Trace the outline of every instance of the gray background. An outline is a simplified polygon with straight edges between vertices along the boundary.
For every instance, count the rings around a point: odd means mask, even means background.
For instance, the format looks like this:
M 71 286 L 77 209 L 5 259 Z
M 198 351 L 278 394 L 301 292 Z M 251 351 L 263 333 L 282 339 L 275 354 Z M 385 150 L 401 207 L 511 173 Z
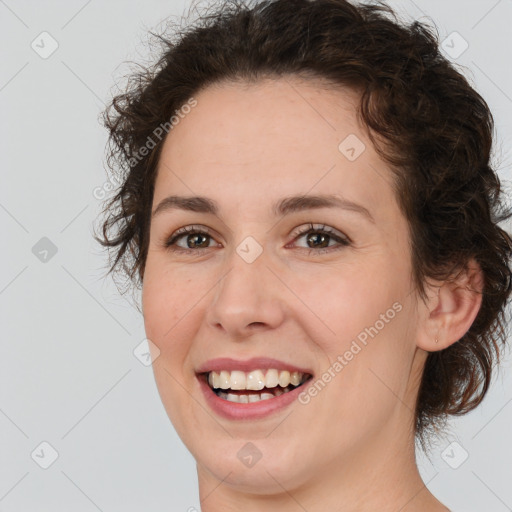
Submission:
M 194 461 L 176 435 L 161 404 L 150 367 L 143 364 L 132 352 L 145 338 L 142 318 L 128 298 L 120 297 L 112 281 L 104 278 L 106 255 L 92 238 L 92 227 L 101 206 L 92 191 L 107 184 L 104 162 L 106 133 L 97 120 L 116 83 L 129 71 L 128 61 L 143 62 L 148 59 L 147 32 L 159 28 L 164 17 L 184 14 L 189 1 L 58 1 L 0 0 L 0 43 L 2 62 L 0 69 L 1 151 L 0 225 L 3 246 L 0 279 L 0 323 L 2 331 L 0 369 L 0 511 L 184 511 L 199 504 Z M 512 376 L 510 356 L 481 407 L 465 417 L 452 421 L 450 431 L 433 449 L 430 461 L 419 453 L 421 472 L 429 489 L 455 512 L 486 510 L 496 512 L 512 510 L 511 462 Z M 495 117 L 498 136 L 495 147 L 496 164 L 504 181 L 510 180 L 512 127 L 512 75 L 510 63 L 512 0 L 450 1 L 408 0 L 389 2 L 408 18 L 433 17 L 443 39 L 456 30 L 470 46 L 454 59 L 490 105 Z M 30 45 L 35 40 L 40 52 L 51 50 L 51 40 L 40 34 L 46 30 L 59 45 L 57 50 L 45 60 Z M 41 442 L 49 443 L 59 456 L 46 470 L 40 466 L 51 463 L 52 449 Z M 462 49 L 462 40 L 451 39 L 452 53 Z

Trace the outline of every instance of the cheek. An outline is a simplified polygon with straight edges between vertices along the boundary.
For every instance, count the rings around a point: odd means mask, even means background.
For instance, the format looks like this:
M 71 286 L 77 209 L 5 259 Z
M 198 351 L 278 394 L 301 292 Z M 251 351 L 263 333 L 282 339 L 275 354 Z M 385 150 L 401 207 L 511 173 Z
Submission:
M 377 324 L 377 331 L 389 330 L 388 325 L 395 322 L 395 317 L 400 316 L 397 312 L 405 298 L 408 288 L 405 277 L 401 282 L 398 275 L 391 278 L 384 275 L 377 265 L 370 265 L 364 268 L 349 267 L 345 268 L 327 269 L 324 275 L 317 274 L 314 278 L 309 277 L 301 282 L 296 291 L 298 296 L 310 307 L 310 311 L 315 312 L 330 332 L 331 348 L 336 349 L 343 349 L 346 343 L 359 336 L 363 342 L 365 329 Z
M 348 421 L 347 429 L 354 428 L 354 436 L 358 425 L 364 424 L 372 431 L 376 431 L 394 411 L 403 409 L 415 352 L 415 346 L 412 325 L 413 312 L 410 301 L 403 295 L 396 294 L 393 298 L 383 294 L 380 298 L 373 296 L 368 302 L 366 311 L 354 306 L 350 311 L 352 316 L 345 314 L 347 333 L 340 337 L 336 348 L 331 344 L 328 348 L 331 360 L 340 363 L 331 369 L 335 375 L 336 384 L 330 388 L 332 392 L 331 401 L 339 406 L 338 419 L 341 423 Z M 345 416 L 347 411 L 354 412 L 356 419 L 355 423 Z M 340 321 L 339 328 L 344 328 Z
M 181 276 L 179 272 L 166 270 L 165 262 L 161 262 L 157 257 L 149 258 L 146 264 L 145 275 L 142 290 L 142 303 L 146 336 L 159 348 L 161 356 L 167 356 L 171 350 L 174 357 L 185 349 L 178 340 L 186 339 L 182 334 L 183 328 L 187 325 L 188 315 L 193 312 L 193 304 L 197 302 L 197 294 L 190 288 L 191 276 Z
M 156 347 L 158 355 L 154 360 L 152 366 L 156 384 L 163 404 L 171 421 L 180 432 L 184 430 L 183 421 L 186 416 L 185 412 L 190 403 L 190 395 L 184 391 L 183 386 L 189 387 L 189 375 L 184 375 L 184 369 L 190 346 L 190 340 L 194 339 L 195 333 L 190 330 L 197 328 L 199 309 L 197 291 L 191 290 L 187 285 L 192 279 L 188 276 L 184 277 L 175 271 L 171 272 L 156 258 L 148 258 L 142 290 L 142 300 L 144 316 L 144 324 L 146 336 Z
M 399 393 L 407 377 L 415 348 L 411 325 L 413 314 L 410 308 L 409 283 L 405 274 L 390 275 L 379 271 L 376 265 L 361 272 L 345 273 L 322 288 L 322 293 L 317 289 L 303 295 L 305 304 L 314 304 L 324 325 L 327 335 L 315 336 L 311 333 L 312 339 L 321 345 L 322 352 L 329 358 L 324 361 L 325 370 L 337 376 L 331 380 L 338 382 L 331 389 L 337 389 L 335 401 L 346 403 L 348 410 L 359 408 L 358 404 L 371 402 L 378 410 L 389 405 L 384 399 L 394 400 L 392 390 Z

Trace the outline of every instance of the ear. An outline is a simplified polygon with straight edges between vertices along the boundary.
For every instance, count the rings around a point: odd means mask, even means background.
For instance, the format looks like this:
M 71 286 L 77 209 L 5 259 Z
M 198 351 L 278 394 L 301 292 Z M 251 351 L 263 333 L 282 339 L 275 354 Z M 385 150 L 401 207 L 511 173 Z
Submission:
M 422 307 L 421 323 L 419 327 L 417 339 L 417 347 L 429 352 L 438 351 L 448 347 L 462 338 L 470 328 L 481 306 L 484 281 L 484 276 L 479 264 L 472 258 L 462 270 L 445 281 L 428 287 L 429 297 Z

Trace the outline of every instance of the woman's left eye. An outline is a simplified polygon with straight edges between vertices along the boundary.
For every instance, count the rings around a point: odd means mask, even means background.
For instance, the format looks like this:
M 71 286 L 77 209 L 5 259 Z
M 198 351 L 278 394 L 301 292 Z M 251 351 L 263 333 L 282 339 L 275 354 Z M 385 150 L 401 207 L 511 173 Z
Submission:
M 304 249 L 308 249 L 310 253 L 321 253 L 339 249 L 347 246 L 351 244 L 350 239 L 341 233 L 331 228 L 324 225 L 313 225 L 311 222 L 308 226 L 300 228 L 294 232 L 294 242 L 301 238 L 306 237 L 306 244 L 312 243 L 314 245 L 307 247 L 298 247 Z M 214 240 L 207 229 L 200 226 L 187 226 L 178 230 L 169 237 L 164 243 L 165 248 L 172 251 L 187 252 L 197 252 L 197 249 L 206 249 L 212 247 L 210 244 Z M 181 246 L 178 242 L 183 239 L 185 243 L 185 247 Z M 333 241 L 338 244 L 333 246 L 329 243 Z
M 314 246 L 309 248 L 309 252 L 313 251 L 319 253 L 328 252 L 332 250 L 337 250 L 350 245 L 351 243 L 350 239 L 341 233 L 331 228 L 324 225 L 317 225 L 309 224 L 306 228 L 302 228 L 295 233 L 294 241 L 305 236 L 306 236 L 306 243 L 313 242 Z M 329 242 L 334 240 L 337 244 L 335 247 L 329 246 Z M 327 246 L 321 245 L 327 243 Z

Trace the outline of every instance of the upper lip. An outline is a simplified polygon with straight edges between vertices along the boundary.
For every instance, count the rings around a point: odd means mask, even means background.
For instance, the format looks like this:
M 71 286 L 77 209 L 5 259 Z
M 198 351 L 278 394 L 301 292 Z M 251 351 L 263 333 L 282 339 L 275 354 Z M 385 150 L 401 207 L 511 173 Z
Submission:
M 300 372 L 304 374 L 312 374 L 312 370 L 299 367 L 298 366 L 275 359 L 266 357 L 256 357 L 246 360 L 238 360 L 226 357 L 209 360 L 199 366 L 196 370 L 197 373 L 207 373 L 213 371 L 219 372 L 223 370 L 230 371 L 237 370 L 247 372 L 259 369 L 269 369 L 286 370 L 292 372 Z

